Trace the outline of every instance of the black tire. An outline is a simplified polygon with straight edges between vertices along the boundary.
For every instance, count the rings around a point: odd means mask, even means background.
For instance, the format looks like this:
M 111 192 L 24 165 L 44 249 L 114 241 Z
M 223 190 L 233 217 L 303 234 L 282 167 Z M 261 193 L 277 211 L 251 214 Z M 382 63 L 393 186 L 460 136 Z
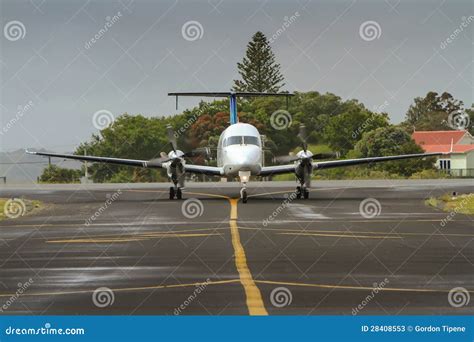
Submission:
M 175 191 L 174 187 L 170 187 L 169 192 L 169 199 L 172 200 L 175 198 Z
M 176 197 L 179 201 L 180 200 L 182 199 L 182 192 L 180 188 L 178 188 L 176 193 Z
M 308 199 L 309 197 L 309 191 L 306 189 L 304 189 L 303 196 L 304 194 L 304 199 Z
M 247 202 L 248 196 L 247 198 L 247 193 L 248 192 L 244 191 L 242 193 L 242 201 L 243 203 L 247 203 Z
M 301 199 L 301 194 L 302 196 L 301 192 L 301 188 L 299 185 L 296 189 L 296 197 L 297 199 Z

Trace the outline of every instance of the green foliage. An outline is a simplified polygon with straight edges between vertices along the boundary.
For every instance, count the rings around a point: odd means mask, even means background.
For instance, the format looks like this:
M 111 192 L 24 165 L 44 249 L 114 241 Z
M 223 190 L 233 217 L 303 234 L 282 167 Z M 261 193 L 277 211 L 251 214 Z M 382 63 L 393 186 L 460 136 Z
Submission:
M 276 63 L 274 54 L 265 35 L 258 30 L 254 35 L 248 44 L 246 54 L 241 63 L 237 64 L 239 73 L 243 80 L 234 80 L 234 89 L 238 91 L 259 92 L 277 92 L 284 86 L 283 82 L 284 78 L 280 71 L 280 65 Z
M 451 112 L 459 110 L 463 108 L 463 102 L 454 98 L 451 94 L 445 92 L 440 95 L 436 92 L 430 91 L 424 98 L 420 97 L 415 98 L 413 103 L 409 108 L 406 114 L 405 121 L 401 124 L 407 131 L 412 132 L 414 129 L 419 130 L 448 130 L 453 129 L 447 124 L 449 115 Z
M 468 127 L 468 131 L 469 131 L 471 135 L 474 135 L 474 103 L 469 110 L 468 108 L 466 111 L 466 112 L 469 116 L 470 120 L 469 119 L 470 125 L 470 127 Z
M 285 99 L 272 97 L 259 98 L 239 102 L 239 121 L 251 123 L 256 126 L 260 133 L 266 135 L 265 153 L 266 165 L 270 164 L 272 157 L 299 152 L 301 143 L 297 136 L 299 124 L 305 124 L 308 136 L 309 150 L 315 153 L 341 152 L 343 157 L 359 157 L 417 153 L 423 152 L 404 130 L 390 125 L 387 113 L 373 113 L 355 100 L 344 101 L 339 97 L 331 93 L 322 94 L 314 92 L 296 93 L 289 103 L 288 110 L 291 115 L 291 125 L 283 130 L 274 129 L 270 123 L 270 117 L 275 111 L 287 108 Z M 117 118 L 112 125 L 79 146 L 75 153 L 93 155 L 147 160 L 159 157 L 161 151 L 168 153 L 170 149 L 166 133 L 166 125 L 171 124 L 177 134 L 179 148 L 185 151 L 200 147 L 216 147 L 220 134 L 229 125 L 228 100 L 220 100 L 208 103 L 204 102 L 175 116 L 163 118 L 147 118 L 140 115 L 133 116 L 125 114 Z M 426 174 L 416 174 L 424 168 L 431 169 L 433 159 L 426 161 L 415 159 L 404 161 L 380 163 L 370 167 L 365 166 L 325 170 L 315 174 L 315 178 L 326 179 L 360 178 L 409 176 L 425 178 Z M 142 182 L 165 181 L 167 178 L 164 170 L 137 168 L 96 163 L 89 165 L 89 172 L 95 182 Z M 294 175 L 274 177 L 276 179 L 294 179 Z M 195 163 L 205 163 L 201 158 L 189 161 Z
M 329 119 L 324 129 L 324 140 L 335 150 L 345 154 L 354 147 L 364 132 L 368 132 L 378 128 L 389 126 L 389 122 L 388 115 L 384 113 L 380 114 L 371 112 L 359 106 L 357 106 Z
M 432 169 L 426 169 L 428 170 L 424 170 L 413 173 L 410 177 L 412 179 L 439 179 L 448 178 L 447 174 L 438 170 Z
M 82 174 L 81 170 L 62 168 L 51 164 L 46 167 L 43 171 L 40 177 L 39 181 L 42 183 L 75 183 L 79 182 L 83 174 Z
M 122 158 L 139 159 L 148 160 L 159 157 L 161 151 L 169 152 L 169 144 L 166 138 L 166 125 L 169 119 L 155 118 L 146 118 L 141 115 L 133 116 L 125 114 L 118 118 L 108 127 L 102 130 L 99 135 L 93 135 L 91 141 L 81 144 L 76 151 L 76 154 L 84 154 Z M 162 179 L 165 180 L 164 175 L 160 176 L 162 171 L 157 175 L 157 171 L 152 169 L 145 169 L 101 163 L 95 163 L 89 167 L 89 172 L 95 182 L 109 182 L 113 180 L 118 181 L 122 179 L 123 181 L 144 182 Z
M 351 153 L 351 157 L 372 157 L 404 154 L 423 153 L 422 148 L 416 144 L 409 134 L 405 132 L 402 128 L 393 126 L 381 127 L 367 133 L 363 134 L 362 138 L 356 145 L 354 149 Z M 384 170 L 391 173 L 409 176 L 414 173 L 426 169 L 433 168 L 434 158 L 424 158 L 427 160 L 419 159 L 410 159 L 406 160 L 377 163 L 372 166 L 375 170 Z
M 398 174 L 394 174 L 384 170 L 374 170 L 369 167 L 365 166 L 351 166 L 353 167 L 337 168 L 318 171 L 314 175 L 313 179 L 322 180 L 332 180 L 355 179 L 398 179 L 405 178 Z
M 433 197 L 430 198 L 425 201 L 425 204 L 442 210 L 446 212 L 457 214 L 459 213 L 467 215 L 474 215 L 474 193 L 467 193 L 457 196 L 453 196 L 449 194 L 445 194 L 437 198 Z

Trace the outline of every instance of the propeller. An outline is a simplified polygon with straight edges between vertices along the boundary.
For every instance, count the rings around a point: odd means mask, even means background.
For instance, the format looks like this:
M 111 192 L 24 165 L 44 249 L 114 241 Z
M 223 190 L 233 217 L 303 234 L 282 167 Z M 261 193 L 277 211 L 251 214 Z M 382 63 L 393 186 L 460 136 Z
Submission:
M 168 139 L 171 145 L 174 152 L 176 153 L 177 147 L 177 142 L 173 127 L 171 125 L 167 125 L 167 133 Z
M 210 150 L 208 147 L 200 148 L 195 149 L 188 152 L 183 152 L 178 149 L 176 136 L 173 128 L 170 124 L 166 127 L 167 131 L 167 137 L 170 144 L 172 148 L 173 153 L 168 154 L 162 151 L 159 158 L 155 158 L 148 161 L 148 166 L 159 165 L 166 162 L 172 161 L 172 166 L 174 166 L 183 158 L 191 158 L 201 156 L 203 156 L 207 158 L 210 154 Z
M 307 140 L 306 127 L 304 124 L 300 124 L 299 128 L 299 132 L 297 136 L 300 140 L 302 144 L 303 151 L 306 153 L 307 149 Z
M 299 131 L 297 136 L 300 140 L 303 151 L 298 153 L 296 156 L 292 155 L 282 156 L 278 156 L 273 159 L 274 163 L 283 164 L 294 162 L 299 160 L 304 161 L 324 159 L 339 158 L 339 153 L 322 153 L 312 154 L 310 151 L 308 154 L 308 149 L 306 127 L 304 124 L 300 124 Z

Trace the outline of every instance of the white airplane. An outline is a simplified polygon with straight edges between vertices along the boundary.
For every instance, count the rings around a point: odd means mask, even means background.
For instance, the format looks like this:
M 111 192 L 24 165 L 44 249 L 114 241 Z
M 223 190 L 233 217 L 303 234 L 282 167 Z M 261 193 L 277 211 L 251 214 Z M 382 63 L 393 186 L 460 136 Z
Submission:
M 226 177 L 239 177 L 241 185 L 241 199 L 243 203 L 247 203 L 247 193 L 246 188 L 251 176 L 267 176 L 290 173 L 295 174 L 296 178 L 300 185 L 296 189 L 297 198 L 308 199 L 312 173 L 316 170 L 412 158 L 420 158 L 438 155 L 441 153 L 427 153 L 339 160 L 314 162 L 319 157 L 308 150 L 304 141 L 302 150 L 293 157 L 286 158 L 289 164 L 272 166 L 262 166 L 262 146 L 261 137 L 256 127 L 246 123 L 239 123 L 237 113 L 237 97 L 274 96 L 290 96 L 294 94 L 282 93 L 216 92 L 218 93 L 202 92 L 198 93 L 171 93 L 167 95 L 176 96 L 176 102 L 179 96 L 226 97 L 230 99 L 230 125 L 221 133 L 217 149 L 217 166 L 208 166 L 188 164 L 185 159 L 200 151 L 185 153 L 177 148 L 176 138 L 172 128 L 168 126 L 168 135 L 172 148 L 168 154 L 161 152 L 161 158 L 149 160 L 126 159 L 97 156 L 87 156 L 26 151 L 27 153 L 44 156 L 65 158 L 93 162 L 99 162 L 147 168 L 165 168 L 168 176 L 174 185 L 169 188 L 169 199 L 181 199 L 186 173 L 199 174 Z

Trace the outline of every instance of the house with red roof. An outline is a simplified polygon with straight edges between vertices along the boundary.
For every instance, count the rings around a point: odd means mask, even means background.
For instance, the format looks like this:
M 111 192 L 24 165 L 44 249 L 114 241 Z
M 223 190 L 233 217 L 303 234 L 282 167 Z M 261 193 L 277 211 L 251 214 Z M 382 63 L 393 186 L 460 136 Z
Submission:
M 413 132 L 412 137 L 418 145 L 422 147 L 425 152 L 442 152 L 447 154 L 439 157 L 437 164 L 438 168 L 445 170 L 454 175 L 474 177 L 474 138 L 467 130 L 452 131 L 417 131 Z

